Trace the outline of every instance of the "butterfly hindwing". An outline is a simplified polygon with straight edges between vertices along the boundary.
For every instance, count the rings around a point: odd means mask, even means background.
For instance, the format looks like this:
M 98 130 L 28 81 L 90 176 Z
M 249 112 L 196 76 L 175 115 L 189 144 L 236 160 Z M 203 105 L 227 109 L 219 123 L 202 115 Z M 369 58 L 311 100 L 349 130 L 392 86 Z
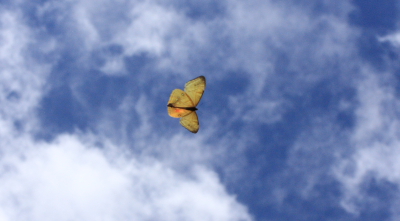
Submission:
M 204 76 L 200 76 L 190 81 L 185 84 L 184 90 L 188 95 L 191 99 L 195 107 L 199 103 L 201 98 L 202 98 L 206 85 L 206 80 Z
M 199 122 L 197 113 L 194 111 L 191 112 L 191 113 L 185 116 L 180 119 L 180 124 L 191 132 L 193 133 L 197 133 L 199 129 Z

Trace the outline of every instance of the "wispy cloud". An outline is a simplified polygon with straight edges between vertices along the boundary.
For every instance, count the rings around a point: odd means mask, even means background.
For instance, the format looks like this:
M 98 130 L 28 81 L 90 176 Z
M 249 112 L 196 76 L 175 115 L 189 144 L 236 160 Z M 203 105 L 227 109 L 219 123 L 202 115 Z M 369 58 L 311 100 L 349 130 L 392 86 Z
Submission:
M 283 217 L 307 220 L 321 220 L 319 214 L 337 213 L 331 217 L 354 218 L 380 207 L 394 219 L 398 216 L 398 162 L 398 106 L 396 74 L 398 67 L 395 56 L 398 45 L 398 34 L 376 35 L 372 41 L 390 51 L 378 68 L 363 56 L 360 44 L 366 30 L 349 19 L 358 4 L 348 1 L 223 1 L 127 1 L 91 0 L 29 2 L 22 0 L 3 8 L 0 17 L 0 128 L 1 157 L 0 166 L 0 219 L 17 220 L 279 220 Z M 201 132 L 195 135 L 186 133 L 175 119 L 167 118 L 165 106 L 172 88 L 183 88 L 185 81 L 204 74 L 209 82 L 199 109 Z M 387 203 L 380 198 L 386 194 L 394 195 Z
M 369 201 L 374 199 L 373 193 L 369 193 L 370 186 L 365 184 L 368 180 L 373 179 L 382 185 L 387 181 L 393 185 L 399 185 L 399 174 L 396 172 L 400 166 L 398 163 L 399 126 L 398 109 L 399 103 L 398 99 L 395 95 L 395 90 L 391 74 L 385 73 L 377 73 L 370 69 L 364 69 L 365 76 L 358 84 L 358 100 L 359 104 L 356 110 L 356 126 L 354 131 L 351 135 L 350 139 L 354 153 L 340 163 L 335 171 L 344 186 L 344 196 L 343 205 L 349 211 L 357 213 L 364 206 L 360 201 Z M 393 215 L 397 216 L 396 209 L 393 208 Z

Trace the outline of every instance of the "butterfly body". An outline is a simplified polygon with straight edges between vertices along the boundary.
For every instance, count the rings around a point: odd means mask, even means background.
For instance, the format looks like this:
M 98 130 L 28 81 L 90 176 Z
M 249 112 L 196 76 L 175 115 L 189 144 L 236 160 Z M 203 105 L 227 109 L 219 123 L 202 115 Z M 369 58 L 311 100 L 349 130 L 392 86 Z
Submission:
M 184 91 L 180 89 L 176 89 L 172 91 L 170 98 L 167 105 L 168 109 L 168 114 L 172 117 L 176 118 L 180 118 L 180 124 L 193 133 L 197 133 L 199 129 L 199 124 L 198 117 L 196 113 L 197 108 L 196 107 L 200 101 L 204 92 L 206 84 L 205 76 L 200 76 L 186 83 L 185 86 Z
M 195 107 L 179 107 L 173 105 L 173 104 L 169 104 L 166 106 L 179 109 L 188 110 L 194 111 L 199 110 Z

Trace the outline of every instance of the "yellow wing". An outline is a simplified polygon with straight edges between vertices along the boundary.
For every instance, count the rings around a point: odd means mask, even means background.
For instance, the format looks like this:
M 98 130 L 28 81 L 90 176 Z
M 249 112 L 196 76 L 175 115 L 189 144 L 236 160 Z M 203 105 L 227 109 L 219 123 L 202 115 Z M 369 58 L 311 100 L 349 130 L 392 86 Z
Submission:
M 191 132 L 193 133 L 197 133 L 199 129 L 199 122 L 198 117 L 195 111 L 192 111 L 191 113 L 185 116 L 180 119 L 180 124 Z
M 183 91 L 179 89 L 175 89 L 171 94 L 168 103 L 168 114 L 172 117 L 178 118 L 183 117 L 193 112 L 193 110 L 189 110 L 177 108 L 178 107 L 194 107 L 194 105 L 192 101 L 187 94 Z
M 206 80 L 204 76 L 201 76 L 187 82 L 185 85 L 184 90 L 189 97 L 190 97 L 192 101 L 194 106 L 192 107 L 196 107 L 200 101 L 201 97 L 202 98 L 206 85 Z

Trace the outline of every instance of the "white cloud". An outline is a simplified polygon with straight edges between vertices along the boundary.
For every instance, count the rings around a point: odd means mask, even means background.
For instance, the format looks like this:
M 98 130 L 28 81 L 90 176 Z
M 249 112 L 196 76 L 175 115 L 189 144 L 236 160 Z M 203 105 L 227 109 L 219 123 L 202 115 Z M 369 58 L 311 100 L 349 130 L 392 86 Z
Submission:
M 0 186 L 0 205 L 2 213 L 11 220 L 166 220 L 251 220 L 245 208 L 226 192 L 215 173 L 202 167 L 197 167 L 186 176 L 178 173 L 155 159 L 150 159 L 144 162 L 126 158 L 106 147 L 101 149 L 72 135 L 63 135 L 51 143 L 36 143 L 31 140 L 30 147 L 26 147 L 18 154 L 11 150 L 4 155 L 0 164 L 1 171 Z

